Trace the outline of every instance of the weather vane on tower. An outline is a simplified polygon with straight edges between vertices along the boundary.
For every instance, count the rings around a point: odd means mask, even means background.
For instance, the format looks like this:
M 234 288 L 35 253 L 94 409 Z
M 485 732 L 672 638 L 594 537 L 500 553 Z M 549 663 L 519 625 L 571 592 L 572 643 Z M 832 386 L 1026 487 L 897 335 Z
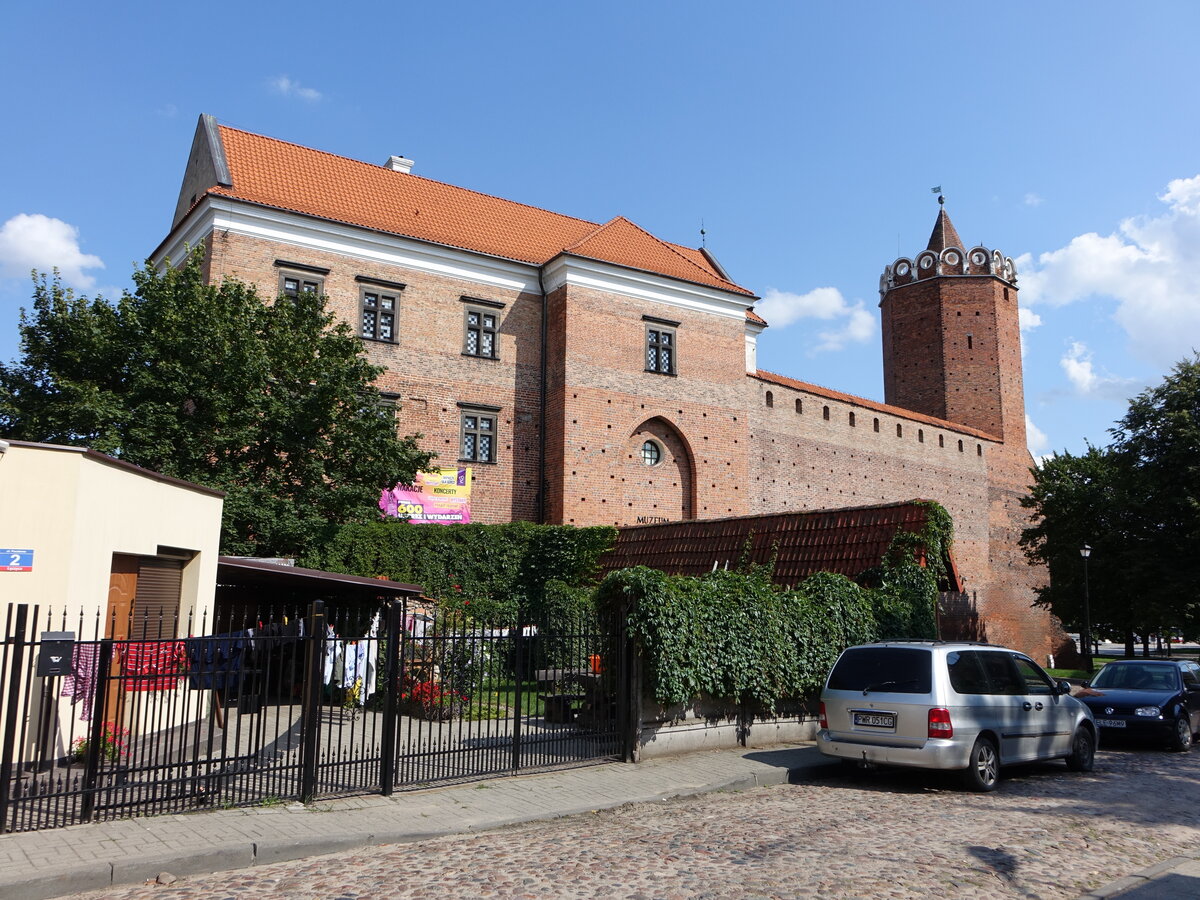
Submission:
M 944 206 L 945 199 L 942 193 L 942 186 L 931 187 L 931 192 L 938 195 L 938 200 L 939 206 Z

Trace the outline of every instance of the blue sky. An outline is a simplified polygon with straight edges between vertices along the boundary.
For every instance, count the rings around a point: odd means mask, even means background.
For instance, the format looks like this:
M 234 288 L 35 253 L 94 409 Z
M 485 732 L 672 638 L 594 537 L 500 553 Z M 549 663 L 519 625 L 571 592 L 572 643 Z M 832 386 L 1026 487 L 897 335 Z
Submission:
M 376 163 L 398 153 L 416 159 L 415 173 L 598 222 L 621 214 L 665 239 L 698 246 L 702 221 L 708 246 L 735 280 L 765 297 L 759 309 L 774 324 L 760 340 L 760 367 L 876 400 L 883 400 L 877 287 L 884 265 L 924 248 L 938 208 L 930 187 L 940 185 L 963 241 L 998 249 L 1017 260 L 1023 309 L 1026 399 L 1034 454 L 1104 444 L 1128 397 L 1156 381 L 1200 343 L 1200 133 L 1194 41 L 1200 30 L 1200 3 L 1051 3 L 711 3 L 501 4 L 215 3 L 18 4 L 6 11 L 0 49 L 6 133 L 0 148 L 0 361 L 16 358 L 18 309 L 30 300 L 29 269 L 56 267 L 84 293 L 115 296 L 168 230 L 197 115 L 209 112 L 226 124 Z

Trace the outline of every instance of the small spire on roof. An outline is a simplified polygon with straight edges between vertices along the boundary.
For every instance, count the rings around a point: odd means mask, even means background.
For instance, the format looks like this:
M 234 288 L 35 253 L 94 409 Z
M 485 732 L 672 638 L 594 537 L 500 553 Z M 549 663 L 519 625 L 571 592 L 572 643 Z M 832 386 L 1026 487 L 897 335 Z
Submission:
M 951 246 L 962 248 L 962 241 L 944 209 L 945 200 L 941 186 L 931 188 L 932 192 L 938 194 L 939 212 L 935 225 L 926 249 L 939 253 Z

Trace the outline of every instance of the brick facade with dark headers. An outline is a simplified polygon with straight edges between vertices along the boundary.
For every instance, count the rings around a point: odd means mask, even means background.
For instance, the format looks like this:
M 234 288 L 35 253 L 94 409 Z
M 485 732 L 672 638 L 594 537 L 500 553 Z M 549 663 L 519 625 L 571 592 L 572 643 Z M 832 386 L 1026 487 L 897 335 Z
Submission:
M 171 231 L 153 257 L 161 261 L 204 243 L 208 278 L 236 277 L 256 285 L 263 297 L 276 297 L 285 278 L 323 290 L 337 315 L 363 331 L 368 358 L 387 369 L 378 386 L 398 403 L 400 432 L 420 432 L 442 465 L 472 465 L 475 521 L 542 520 L 555 523 L 633 525 L 896 503 L 923 496 L 941 502 L 955 518 L 957 567 L 984 614 L 989 638 L 1046 658 L 1064 639 L 1052 617 L 1031 607 L 1032 588 L 1045 574 L 1027 565 L 1016 544 L 1025 521 L 1019 501 L 1029 481 L 1014 268 L 1010 260 L 986 248 L 963 248 L 943 211 L 927 250 L 886 267 L 881 285 L 886 403 L 877 403 L 757 369 L 756 342 L 765 325 L 749 308 L 754 293 L 732 282 L 707 251 L 664 242 L 620 217 L 602 225 L 580 220 L 218 125 L 202 116 Z M 493 459 L 463 460 L 464 414 L 494 421 Z M 466 337 L 470 310 L 489 316 L 488 354 Z

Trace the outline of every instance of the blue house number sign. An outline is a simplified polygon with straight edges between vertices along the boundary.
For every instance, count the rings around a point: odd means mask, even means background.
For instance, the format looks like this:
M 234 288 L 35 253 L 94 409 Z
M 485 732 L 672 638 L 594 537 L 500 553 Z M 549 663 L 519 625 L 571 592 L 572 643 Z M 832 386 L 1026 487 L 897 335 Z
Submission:
M 33 557 L 34 551 L 30 549 L 0 549 L 0 572 L 31 572 L 33 568 Z

